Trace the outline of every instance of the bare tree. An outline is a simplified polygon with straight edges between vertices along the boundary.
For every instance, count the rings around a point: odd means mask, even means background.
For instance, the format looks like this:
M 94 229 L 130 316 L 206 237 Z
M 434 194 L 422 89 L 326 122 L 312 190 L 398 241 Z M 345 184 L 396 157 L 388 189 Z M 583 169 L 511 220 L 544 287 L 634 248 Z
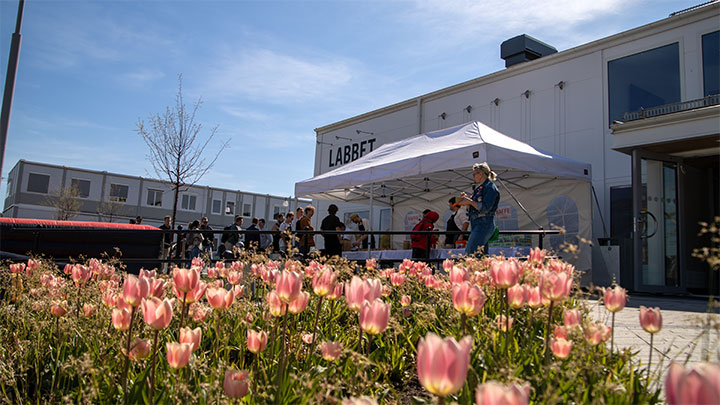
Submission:
M 67 186 L 60 189 L 56 195 L 48 197 L 48 204 L 57 210 L 56 215 L 56 219 L 61 220 L 69 220 L 77 216 L 81 207 L 81 202 L 79 199 L 80 193 L 77 187 L 73 186 Z
M 124 205 L 116 201 L 108 200 L 102 200 L 99 205 L 97 211 L 101 221 L 105 220 L 112 223 L 115 218 L 122 216 L 126 214 Z
M 139 119 L 137 125 L 137 131 L 142 137 L 149 149 L 149 159 L 158 178 L 167 182 L 170 186 L 174 194 L 172 217 L 172 227 L 175 227 L 177 209 L 179 193 L 186 190 L 200 180 L 212 167 L 223 150 L 229 146 L 229 140 L 224 142 L 211 161 L 207 162 L 203 156 L 206 148 L 215 135 L 218 127 L 214 127 L 209 131 L 209 135 L 204 139 L 200 135 L 203 125 L 195 121 L 197 111 L 202 103 L 201 98 L 189 108 L 184 103 L 182 91 L 182 75 L 178 75 L 179 84 L 174 107 L 167 106 L 164 113 L 153 115 L 148 118 L 148 124 Z

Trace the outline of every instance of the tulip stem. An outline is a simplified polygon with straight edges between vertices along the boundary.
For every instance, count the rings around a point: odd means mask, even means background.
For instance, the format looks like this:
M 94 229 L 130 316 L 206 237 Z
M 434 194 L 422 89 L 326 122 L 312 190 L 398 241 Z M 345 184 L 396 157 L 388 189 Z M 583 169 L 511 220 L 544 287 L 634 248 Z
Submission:
M 466 317 L 465 313 L 462 313 L 461 316 L 461 326 L 462 334 L 459 339 L 463 339 L 461 338 L 466 335 Z
M 78 285 L 77 292 L 77 304 L 76 317 L 79 318 L 80 316 L 80 285 Z
M 259 356 L 259 352 L 254 356 L 253 367 L 253 368 L 252 391 L 254 396 L 257 397 L 257 393 L 256 388 L 257 390 L 258 369 Z
M 275 343 L 277 339 L 277 330 L 279 321 L 276 318 L 275 320 L 270 340 L 270 341 L 274 343 L 271 345 L 270 352 L 270 359 L 274 359 L 274 355 Z
M 154 403 L 154 395 L 155 375 L 156 361 L 159 330 L 155 330 L 153 345 L 153 354 L 151 368 L 151 376 L 149 388 L 149 396 L 150 404 L 153 405 Z
M 551 325 L 552 319 L 552 312 L 554 301 L 550 300 L 550 302 L 548 312 L 548 319 L 547 326 L 545 334 L 545 361 L 546 365 L 549 360 L 549 333 Z
M 186 302 L 187 292 L 185 292 L 184 291 L 183 296 L 181 311 L 181 315 L 180 320 L 179 329 L 182 329 L 184 325 L 185 309 Z
M 359 325 L 358 324 L 359 332 L 358 348 L 357 351 L 358 353 L 362 353 L 362 341 L 363 331 L 361 326 Z
M 125 359 L 125 363 L 123 372 L 122 383 L 126 405 L 128 403 L 127 382 L 127 377 L 129 366 L 129 356 L 131 340 L 132 331 L 134 316 L 136 309 L 134 305 L 131 310 L 131 314 L 129 326 L 126 346 Z
M 652 365 L 651 361 L 652 361 L 653 341 L 654 334 L 651 334 L 650 341 L 650 348 L 648 364 L 648 369 L 647 374 L 648 386 L 650 383 L 650 372 Z
M 278 368 L 277 381 L 277 393 L 276 400 L 279 400 L 283 379 L 284 369 L 285 365 L 286 349 L 285 339 L 286 341 L 287 321 L 288 315 L 286 311 L 283 321 L 283 326 L 281 342 L 281 358 L 280 363 Z
M 313 329 L 313 336 L 311 345 L 308 354 L 306 358 L 306 366 L 311 360 L 311 356 L 313 355 L 316 342 L 316 335 L 317 327 L 319 319 L 319 314 L 321 307 L 322 302 L 324 297 L 319 297 L 318 303 L 316 309 L 315 319 Z
M 509 360 L 509 331 L 510 327 L 509 325 L 510 319 L 509 304 L 508 300 L 509 296 L 509 291 L 506 287 L 504 290 L 504 298 L 503 303 L 505 310 L 505 317 L 506 315 L 505 322 L 505 346 L 506 356 Z
M 614 326 L 615 316 L 615 312 L 612 312 L 611 331 L 611 354 L 613 353 L 614 341 L 614 330 L 615 330 Z
M 219 356 L 218 355 L 219 341 L 219 325 L 221 318 L 221 312 L 217 310 L 217 316 L 215 320 L 215 337 L 216 342 L 214 350 L 215 352 L 215 357 Z

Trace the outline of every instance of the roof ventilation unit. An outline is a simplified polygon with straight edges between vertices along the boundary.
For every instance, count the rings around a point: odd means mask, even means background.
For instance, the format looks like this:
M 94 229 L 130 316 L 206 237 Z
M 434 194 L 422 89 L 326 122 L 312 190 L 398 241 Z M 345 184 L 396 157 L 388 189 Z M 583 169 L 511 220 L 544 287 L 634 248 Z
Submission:
M 505 66 L 508 67 L 519 63 L 531 61 L 557 52 L 557 49 L 526 34 L 522 34 L 502 42 L 501 47 L 501 58 L 505 60 Z

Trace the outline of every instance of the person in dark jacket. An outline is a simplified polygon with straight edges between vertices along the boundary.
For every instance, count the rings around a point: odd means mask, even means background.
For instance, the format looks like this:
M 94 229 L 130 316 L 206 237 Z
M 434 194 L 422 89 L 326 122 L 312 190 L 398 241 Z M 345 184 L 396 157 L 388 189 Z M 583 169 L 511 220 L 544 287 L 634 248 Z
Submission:
M 328 215 L 322 220 L 320 229 L 324 231 L 337 231 L 342 224 L 340 220 L 336 215 L 338 208 L 335 204 L 330 204 L 328 208 Z M 323 235 L 325 244 L 325 254 L 328 256 L 342 255 L 342 249 L 339 234 L 326 234 L 328 235 Z
M 482 247 L 482 255 L 488 255 L 488 243 L 496 228 L 495 215 L 499 202 L 500 198 L 499 192 L 494 182 L 497 176 L 495 172 L 492 171 L 487 163 L 473 164 L 473 178 L 476 185 L 471 196 L 463 192 L 460 197 L 458 203 L 468 207 L 468 215 L 471 227 L 471 232 L 466 245 L 466 255 L 474 255 L 478 253 L 478 249 Z
M 241 244 L 240 240 L 241 234 L 237 232 L 223 232 L 221 239 L 221 243 L 218 249 L 218 255 L 226 259 L 233 259 L 234 257 L 233 247 Z M 230 230 L 235 231 L 242 231 L 243 216 L 237 214 L 234 219 L 234 223 L 225 227 L 224 230 L 226 231 Z
M 437 242 L 437 235 L 417 234 L 411 234 L 412 259 L 428 259 L 430 252 L 427 247 L 432 248 Z M 413 231 L 432 231 L 434 228 L 434 224 L 439 218 L 439 213 L 429 210 L 423 217 L 419 223 L 414 226 Z M 429 245 L 427 241 L 430 236 Z
M 245 245 L 246 249 L 251 249 L 255 250 L 259 248 L 260 244 L 260 234 L 256 231 L 260 230 L 258 226 L 259 219 L 253 216 L 251 226 L 246 229 L 245 240 Z

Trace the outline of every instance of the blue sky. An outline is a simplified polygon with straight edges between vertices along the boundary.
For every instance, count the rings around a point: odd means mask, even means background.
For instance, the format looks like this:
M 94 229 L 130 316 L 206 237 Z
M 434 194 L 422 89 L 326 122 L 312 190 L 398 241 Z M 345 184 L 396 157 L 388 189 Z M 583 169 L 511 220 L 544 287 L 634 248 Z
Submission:
M 204 100 L 197 119 L 208 129 L 219 125 L 216 142 L 208 147 L 212 154 L 223 140 L 231 139 L 231 146 L 222 153 L 215 166 L 198 184 L 285 196 L 292 196 L 295 182 L 313 176 L 316 128 L 505 68 L 499 56 L 500 42 L 523 32 L 563 50 L 667 17 L 671 13 L 702 2 L 658 0 L 555 0 L 253 1 L 63 1 L 27 0 L 22 27 L 22 47 L 0 191 L 5 196 L 6 175 L 19 159 L 156 178 L 146 157 L 148 149 L 136 131 L 136 123 L 174 103 L 178 73 L 183 75 L 185 101 Z M 0 57 L 3 79 L 17 10 L 17 0 L 0 0 Z

